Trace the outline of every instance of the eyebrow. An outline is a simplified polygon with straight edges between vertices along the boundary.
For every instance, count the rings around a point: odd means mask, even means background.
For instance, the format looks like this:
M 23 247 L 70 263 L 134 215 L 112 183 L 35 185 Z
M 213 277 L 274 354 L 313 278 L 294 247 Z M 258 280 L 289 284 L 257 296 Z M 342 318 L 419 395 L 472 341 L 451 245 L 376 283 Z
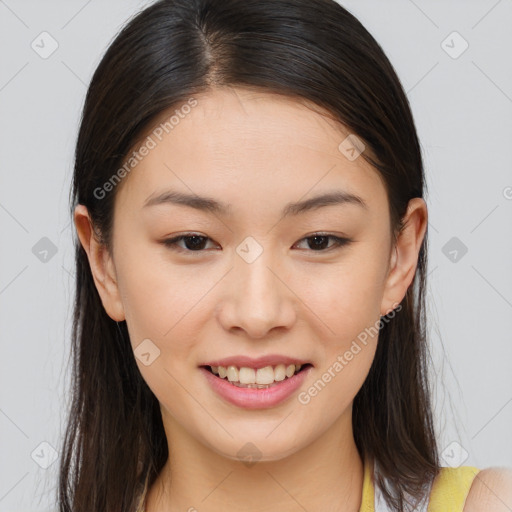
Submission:
M 199 210 L 226 216 L 232 214 L 231 205 L 222 203 L 212 198 L 206 197 L 169 190 L 156 195 L 152 195 L 147 198 L 142 208 L 144 208 L 156 205 L 167 204 L 172 204 L 186 206 Z M 341 190 L 322 194 L 309 199 L 297 202 L 289 203 L 283 209 L 281 218 L 298 215 L 319 208 L 332 205 L 341 205 L 350 204 L 357 205 L 365 209 L 369 209 L 366 203 L 360 196 Z

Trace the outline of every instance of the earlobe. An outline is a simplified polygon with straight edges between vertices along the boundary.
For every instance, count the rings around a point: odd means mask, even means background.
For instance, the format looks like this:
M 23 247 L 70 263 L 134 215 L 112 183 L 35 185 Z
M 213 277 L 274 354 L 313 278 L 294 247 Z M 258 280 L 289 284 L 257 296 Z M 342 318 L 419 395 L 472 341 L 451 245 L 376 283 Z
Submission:
M 124 310 L 120 296 L 114 264 L 112 258 L 105 245 L 100 242 L 94 230 L 87 208 L 80 204 L 75 207 L 74 218 L 75 224 L 78 236 L 82 246 L 87 254 L 89 263 L 95 284 L 107 314 L 115 321 L 121 321 L 125 319 Z
M 406 293 L 414 278 L 417 266 L 419 253 L 426 232 L 428 219 L 428 213 L 425 201 L 421 198 L 413 198 L 409 202 L 402 229 L 399 234 L 391 256 L 389 271 L 386 281 L 381 307 L 381 315 L 387 314 L 394 306 L 402 301 Z

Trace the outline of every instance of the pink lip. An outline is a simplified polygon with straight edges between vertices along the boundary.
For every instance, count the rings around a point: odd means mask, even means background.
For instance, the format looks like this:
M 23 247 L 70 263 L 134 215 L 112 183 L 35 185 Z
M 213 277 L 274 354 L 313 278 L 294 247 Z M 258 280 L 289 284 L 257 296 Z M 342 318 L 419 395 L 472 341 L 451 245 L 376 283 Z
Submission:
M 248 388 L 242 388 L 229 383 L 226 379 L 222 379 L 205 368 L 201 367 L 200 370 L 203 374 L 214 391 L 231 404 L 247 409 L 262 409 L 272 407 L 278 405 L 289 397 L 301 386 L 313 367 L 310 366 L 294 375 L 266 389 Z
M 232 365 L 238 367 L 246 367 L 256 369 L 262 368 L 266 366 L 275 366 L 279 364 L 286 364 L 284 365 L 294 364 L 299 365 L 312 364 L 308 361 L 307 361 L 289 357 L 284 355 L 274 354 L 269 354 L 269 355 L 253 358 L 245 356 L 233 356 L 204 363 L 198 366 L 222 366 L 226 367 Z

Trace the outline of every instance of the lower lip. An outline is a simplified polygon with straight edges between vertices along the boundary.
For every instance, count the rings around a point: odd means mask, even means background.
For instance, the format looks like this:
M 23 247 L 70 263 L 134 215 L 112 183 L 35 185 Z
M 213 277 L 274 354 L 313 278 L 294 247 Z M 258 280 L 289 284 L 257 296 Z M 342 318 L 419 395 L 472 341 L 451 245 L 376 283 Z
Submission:
M 294 393 L 302 384 L 309 373 L 314 367 L 308 366 L 307 368 L 271 387 L 262 389 L 238 387 L 229 383 L 226 379 L 222 379 L 203 367 L 198 368 L 202 371 L 213 390 L 217 392 L 220 396 L 233 405 L 247 409 L 262 409 L 272 407 L 277 405 L 284 401 Z

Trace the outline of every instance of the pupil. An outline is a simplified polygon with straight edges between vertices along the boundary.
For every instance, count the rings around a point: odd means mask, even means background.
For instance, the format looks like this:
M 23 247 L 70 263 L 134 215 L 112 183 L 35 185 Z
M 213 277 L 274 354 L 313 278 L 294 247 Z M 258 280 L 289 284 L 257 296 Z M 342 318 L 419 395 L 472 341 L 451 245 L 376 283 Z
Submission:
M 317 235 L 310 238 L 316 241 L 314 242 L 318 242 L 318 239 L 322 240 L 324 243 L 317 244 L 314 244 L 314 247 L 311 248 L 317 248 L 315 249 L 321 248 L 319 249 L 323 248 L 327 245 L 325 242 L 327 242 L 328 238 L 329 237 L 321 235 Z
M 204 244 L 204 241 L 205 237 L 197 236 L 193 235 L 195 236 L 190 236 L 186 237 L 185 241 L 185 245 L 186 245 L 188 249 L 193 249 L 191 250 L 197 249 L 201 249 Z M 189 242 L 192 240 L 192 243 Z

